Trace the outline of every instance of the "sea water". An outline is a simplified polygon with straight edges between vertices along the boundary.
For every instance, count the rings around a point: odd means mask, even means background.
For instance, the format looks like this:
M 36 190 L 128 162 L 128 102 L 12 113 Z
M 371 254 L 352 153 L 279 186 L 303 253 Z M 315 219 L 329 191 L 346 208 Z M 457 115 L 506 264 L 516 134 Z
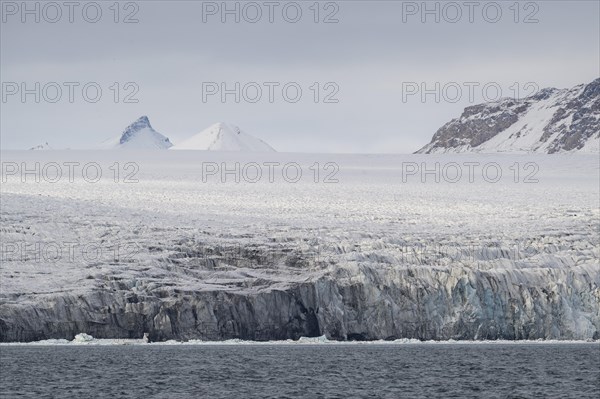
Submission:
M 40 398 L 121 398 L 231 398 L 432 398 L 600 398 L 600 347 L 599 343 L 583 344 L 413 344 L 290 345 L 283 344 L 205 345 L 38 345 L 0 346 L 0 397 L 5 398 L 23 397 Z

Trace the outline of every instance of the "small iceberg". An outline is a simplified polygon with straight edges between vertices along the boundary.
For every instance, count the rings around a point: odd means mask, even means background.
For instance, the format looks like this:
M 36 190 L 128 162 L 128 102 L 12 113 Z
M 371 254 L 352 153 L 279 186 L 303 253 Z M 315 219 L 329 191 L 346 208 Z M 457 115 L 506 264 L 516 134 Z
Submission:
M 75 338 L 70 342 L 75 343 L 90 343 L 94 341 L 95 340 L 92 336 L 85 333 L 80 333 L 75 336 Z

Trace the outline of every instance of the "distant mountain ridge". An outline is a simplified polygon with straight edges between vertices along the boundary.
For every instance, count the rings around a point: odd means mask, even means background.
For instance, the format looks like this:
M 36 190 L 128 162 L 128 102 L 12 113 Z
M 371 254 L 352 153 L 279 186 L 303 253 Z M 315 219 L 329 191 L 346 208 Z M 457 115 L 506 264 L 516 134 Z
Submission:
M 54 149 L 48 144 L 50 143 L 46 142 L 45 143 L 29 148 L 29 150 L 50 150 Z
M 498 101 L 467 107 L 460 117 L 445 124 L 434 135 L 431 142 L 416 152 L 422 154 L 473 152 L 491 153 L 498 152 L 530 152 L 541 153 L 582 152 L 600 152 L 600 78 L 588 84 L 579 85 L 569 89 L 546 88 L 531 96 L 520 100 L 509 98 L 505 98 Z
M 100 149 L 157 149 L 164 150 L 168 149 L 187 150 L 222 151 L 261 152 L 275 152 L 273 148 L 265 142 L 244 132 L 237 126 L 221 122 L 212 125 L 206 129 L 174 146 L 168 138 L 153 129 L 147 116 L 142 116 L 127 127 L 123 132 L 120 137 L 108 140 L 102 143 Z

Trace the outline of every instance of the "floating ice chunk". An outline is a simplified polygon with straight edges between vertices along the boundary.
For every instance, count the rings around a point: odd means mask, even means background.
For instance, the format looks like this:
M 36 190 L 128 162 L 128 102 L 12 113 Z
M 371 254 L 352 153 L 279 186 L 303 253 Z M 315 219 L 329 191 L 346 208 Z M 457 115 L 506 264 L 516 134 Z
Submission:
M 316 344 L 323 343 L 328 343 L 329 341 L 325 335 L 321 335 L 323 336 L 315 337 L 300 337 L 297 342 L 300 343 L 306 344 L 307 343 L 312 343 Z
M 72 342 L 75 343 L 87 343 L 92 342 L 95 340 L 92 336 L 85 333 L 81 333 L 76 335 Z

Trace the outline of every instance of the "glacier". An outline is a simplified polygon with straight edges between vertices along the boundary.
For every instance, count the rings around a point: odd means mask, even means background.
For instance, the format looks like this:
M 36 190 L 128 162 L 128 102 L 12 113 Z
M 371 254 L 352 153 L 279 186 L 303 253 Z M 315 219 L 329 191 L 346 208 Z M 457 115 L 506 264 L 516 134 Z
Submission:
M 0 272 L 0 342 L 71 340 L 83 333 L 99 339 L 142 339 L 146 332 L 151 341 L 296 340 L 306 336 L 338 341 L 417 340 L 600 340 L 600 224 L 599 193 L 600 166 L 597 154 L 531 155 L 392 155 L 266 154 L 199 152 L 170 152 L 2 151 L 3 163 L 96 162 L 107 170 L 117 161 L 138 164 L 137 183 L 115 182 L 110 174 L 93 184 L 82 179 L 23 183 L 21 176 L 3 174 L 1 187 L 2 261 Z M 273 182 L 264 179 L 256 183 L 202 179 L 202 162 L 234 164 L 296 163 L 302 167 L 303 179 L 294 183 L 278 178 Z M 470 162 L 497 164 L 505 174 L 494 184 L 478 177 L 453 183 L 413 176 L 404 182 L 406 165 L 462 164 Z M 537 165 L 536 183 L 515 182 L 511 167 L 529 162 Z M 336 184 L 314 179 L 315 164 L 337 164 Z M 87 244 L 101 250 L 101 256 L 91 256 L 82 250 Z

